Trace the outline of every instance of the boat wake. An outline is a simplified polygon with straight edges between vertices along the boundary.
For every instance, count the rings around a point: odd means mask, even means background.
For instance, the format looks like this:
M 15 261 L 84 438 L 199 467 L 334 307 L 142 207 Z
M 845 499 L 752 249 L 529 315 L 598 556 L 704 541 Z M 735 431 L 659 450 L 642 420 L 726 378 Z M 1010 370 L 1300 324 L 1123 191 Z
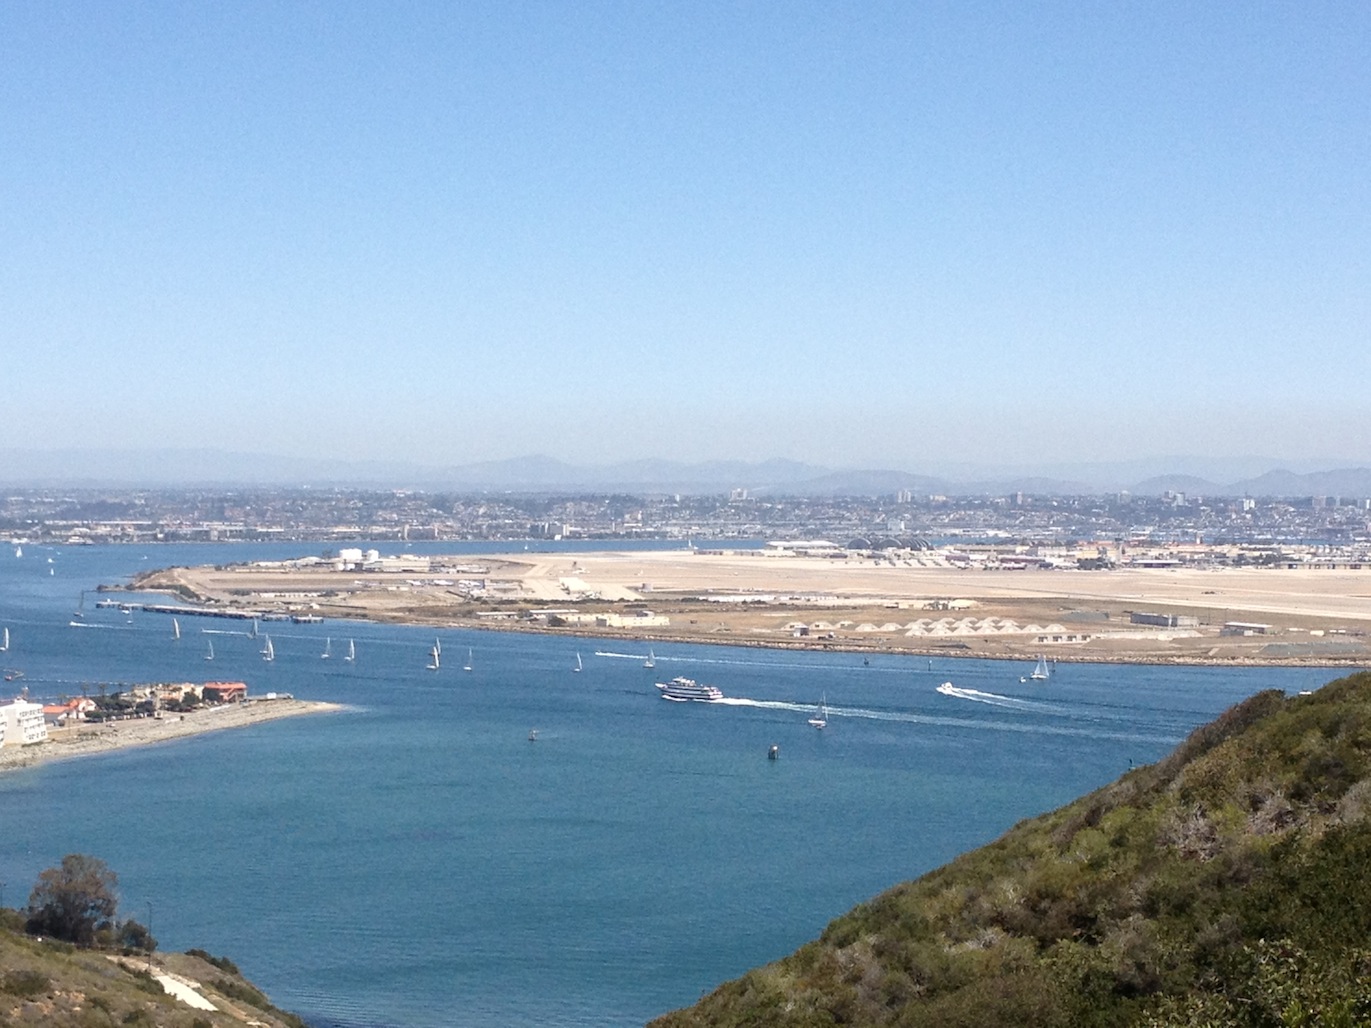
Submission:
M 973 689 L 956 687 L 950 682 L 945 682 L 935 688 L 938 693 L 950 697 L 997 706 L 1021 709 L 1033 709 L 1040 706 L 1029 701 Z
M 1181 737 L 1143 731 L 1113 731 L 1096 726 L 1049 724 L 1037 719 L 985 720 L 920 713 L 902 710 L 829 706 L 825 709 L 831 724 L 833 718 L 848 718 L 882 722 L 1022 733 L 1116 739 L 1122 741 L 1173 744 Z M 711 705 L 759 709 L 800 714 L 814 714 L 816 704 L 726 696 Z M 956 690 L 978 694 L 965 698 L 987 703 L 980 696 L 1002 701 L 992 704 L 1003 708 L 1020 709 L 1025 713 L 1041 713 L 1043 705 L 971 690 Z
M 780 710 L 801 713 L 812 713 L 815 708 L 815 704 L 803 704 L 786 701 L 770 701 L 726 696 L 713 702 L 717 704 L 773 710 Z M 837 713 L 836 709 L 830 708 L 830 713 Z

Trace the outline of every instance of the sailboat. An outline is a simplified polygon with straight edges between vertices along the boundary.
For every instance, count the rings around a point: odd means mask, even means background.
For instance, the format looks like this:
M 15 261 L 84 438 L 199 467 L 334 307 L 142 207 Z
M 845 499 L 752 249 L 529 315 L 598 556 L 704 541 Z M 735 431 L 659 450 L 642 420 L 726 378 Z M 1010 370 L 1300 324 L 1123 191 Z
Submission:
M 435 637 L 434 651 L 440 655 L 441 655 L 441 642 L 439 638 Z
M 581 655 L 577 651 L 576 658 L 576 662 L 574 668 L 572 669 L 574 673 L 580 673 L 583 669 Z
M 644 663 L 644 668 L 650 669 L 655 667 L 655 657 L 651 647 L 650 649 L 648 657 Z
M 76 625 L 84 620 L 84 602 L 85 590 L 80 593 L 77 610 L 73 611 L 71 624 Z
M 252 622 L 252 627 L 249 636 L 254 639 L 257 638 L 259 633 L 258 628 L 258 621 L 254 618 Z
M 10 635 L 8 627 L 3 628 L 3 645 L 0 645 L 0 652 L 7 652 L 10 644 Z
M 344 660 L 347 662 L 355 662 L 355 648 L 354 641 L 350 638 L 348 645 L 348 652 Z
M 1045 681 L 1051 676 L 1044 656 L 1040 655 L 1038 662 L 1034 670 L 1029 677 L 1032 681 Z
M 463 672 L 471 672 L 473 668 L 472 650 L 469 648 L 467 661 L 463 668 Z
M 440 669 L 440 649 L 439 645 L 436 641 L 430 652 L 430 663 L 425 667 L 429 670 L 436 671 Z
M 181 639 L 181 632 L 178 619 L 173 617 L 173 635 L 175 640 L 178 641 Z
M 828 715 L 826 704 L 826 696 L 821 698 L 821 702 L 815 715 L 808 719 L 808 724 L 820 730 L 826 727 Z
M 206 642 L 208 643 L 207 652 L 203 658 L 207 661 L 212 661 L 214 658 L 214 652 L 211 638 Z
M 321 656 L 322 659 L 331 659 L 331 638 L 326 637 L 326 644 Z
M 274 648 L 269 636 L 265 634 L 265 644 L 262 653 L 264 661 L 274 661 Z

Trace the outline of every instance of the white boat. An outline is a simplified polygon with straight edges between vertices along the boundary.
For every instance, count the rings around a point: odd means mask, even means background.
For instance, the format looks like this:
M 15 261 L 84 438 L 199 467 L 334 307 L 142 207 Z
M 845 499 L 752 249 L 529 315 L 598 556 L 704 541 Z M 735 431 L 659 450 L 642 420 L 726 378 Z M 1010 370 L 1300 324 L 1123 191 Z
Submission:
M 14 553 L 15 558 L 22 558 L 23 554 L 22 547 L 16 546 Z
M 203 658 L 207 661 L 212 661 L 214 658 L 214 652 L 211 638 L 206 642 L 208 643 L 207 652 Z
M 441 663 L 439 646 L 435 640 L 435 645 L 431 648 L 430 655 L 430 662 L 426 665 L 426 669 L 436 671 L 440 669 Z
M 814 716 L 808 719 L 808 724 L 820 730 L 826 727 L 827 723 L 828 713 L 826 705 L 826 696 L 821 698 L 821 702 Z
M 661 698 L 679 702 L 692 701 L 711 702 L 723 699 L 722 691 L 715 686 L 701 684 L 689 678 L 679 676 L 666 683 L 656 683 L 656 687 L 661 691 Z
M 574 668 L 572 669 L 574 673 L 580 673 L 583 669 L 581 656 L 578 651 L 576 655 L 576 662 Z
M 3 628 L 3 645 L 0 645 L 0 652 L 7 652 L 10 644 L 10 636 L 8 627 Z
M 648 656 L 644 663 L 644 668 L 650 669 L 655 667 L 655 655 L 650 647 Z
M 326 637 L 326 644 L 321 656 L 322 659 L 331 659 L 331 638 Z
M 251 638 L 257 638 L 259 633 L 259 628 L 257 619 L 253 618 L 251 630 L 249 634 Z
M 264 660 L 269 662 L 274 660 L 274 648 L 269 636 L 265 634 L 265 644 L 261 652 Z
M 347 662 L 355 662 L 355 648 L 354 641 L 350 638 L 348 645 L 348 652 L 344 659 Z
M 462 670 L 465 672 L 472 672 L 473 668 L 473 654 L 471 649 L 469 648 L 467 661 Z
M 1051 676 L 1044 656 L 1040 655 L 1038 662 L 1034 670 L 1029 677 L 1032 681 L 1045 681 Z
M 181 632 L 178 619 L 174 617 L 173 620 L 173 635 L 175 640 L 179 641 L 181 638 Z

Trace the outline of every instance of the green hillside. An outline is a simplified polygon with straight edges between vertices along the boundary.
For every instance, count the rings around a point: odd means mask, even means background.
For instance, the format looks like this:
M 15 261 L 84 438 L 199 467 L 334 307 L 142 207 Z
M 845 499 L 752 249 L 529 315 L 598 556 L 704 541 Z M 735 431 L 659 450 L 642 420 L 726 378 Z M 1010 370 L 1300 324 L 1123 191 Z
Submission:
M 1170 755 L 1052 813 L 1023 822 L 1000 839 L 914 881 L 900 885 L 832 922 L 819 938 L 790 956 L 725 984 L 694 1006 L 653 1021 L 655 1028 L 694 1026 L 1092 1026 L 1371 1026 L 1371 673 L 1358 673 L 1304 697 L 1262 692 L 1192 734 Z
M 22 933 L 24 917 L 16 910 L 0 910 L 0 1028 L 39 1026 L 46 1028 L 105 1028 L 109 1026 L 159 1026 L 163 1028 L 241 1028 L 251 1024 L 268 1028 L 303 1028 L 302 1020 L 277 1009 L 227 960 L 196 951 L 184 954 L 124 955 L 115 950 L 78 947 L 48 938 L 39 939 Z M 170 975 L 193 984 L 215 1010 L 196 1010 L 170 996 L 153 975 Z

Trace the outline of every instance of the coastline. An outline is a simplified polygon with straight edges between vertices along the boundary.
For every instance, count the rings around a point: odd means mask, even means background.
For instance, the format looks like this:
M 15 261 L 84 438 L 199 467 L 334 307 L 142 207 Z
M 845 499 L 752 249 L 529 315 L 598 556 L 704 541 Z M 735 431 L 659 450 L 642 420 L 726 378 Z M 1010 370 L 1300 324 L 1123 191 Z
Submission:
M 335 712 L 347 709 L 343 704 L 292 699 L 252 700 L 246 703 L 215 707 L 159 718 L 141 718 L 104 725 L 80 725 L 52 731 L 48 741 L 36 745 L 0 747 L 0 774 L 51 762 L 136 747 L 146 746 L 206 733 L 243 727 L 289 717 Z
M 308 616 L 335 620 L 570 636 L 617 644 L 683 642 L 799 651 L 902 655 L 924 659 L 954 656 L 1020 662 L 1046 655 L 1062 662 L 1231 667 L 1321 667 L 1352 670 L 1371 664 L 1371 569 L 1122 569 L 1113 571 L 977 570 L 921 563 L 770 555 L 751 552 L 584 552 L 430 557 L 427 572 L 409 562 L 365 572 L 288 561 L 216 566 L 162 568 L 135 576 L 126 591 L 158 593 L 200 605 L 221 617 Z
M 583 625 L 572 628 L 552 627 L 535 623 L 479 622 L 468 619 L 414 616 L 331 614 L 333 620 L 441 629 L 445 628 L 583 639 L 622 644 L 697 644 L 798 652 L 843 654 L 872 657 L 879 655 L 933 659 L 971 659 L 1033 664 L 1043 653 L 1054 663 L 1213 667 L 1313 667 L 1345 670 L 1349 673 L 1366 669 L 1368 658 L 1361 656 L 1302 656 L 1268 657 L 1240 655 L 1170 654 L 1142 651 L 1116 652 L 1039 646 L 1030 644 L 989 652 L 951 646 L 923 646 L 887 641 L 865 644 L 852 640 L 809 642 L 720 633 L 616 630 Z

